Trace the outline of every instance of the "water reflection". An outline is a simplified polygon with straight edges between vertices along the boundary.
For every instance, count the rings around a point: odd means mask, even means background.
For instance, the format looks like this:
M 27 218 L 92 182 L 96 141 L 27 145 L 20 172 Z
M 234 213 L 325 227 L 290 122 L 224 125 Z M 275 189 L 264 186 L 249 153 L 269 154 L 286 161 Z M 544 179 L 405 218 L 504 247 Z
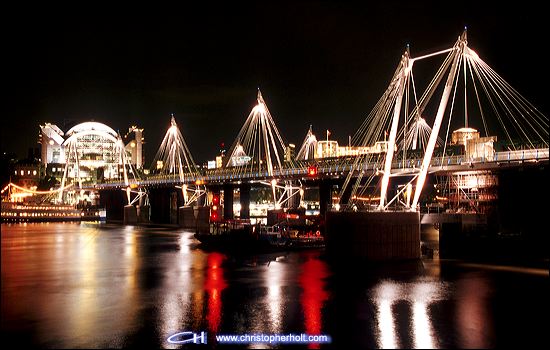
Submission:
M 221 293 L 227 286 L 226 280 L 224 278 L 224 274 L 222 264 L 226 257 L 226 256 L 220 253 L 213 252 L 208 255 L 207 261 L 206 280 L 205 278 L 204 289 L 208 296 L 207 306 L 208 308 L 206 317 L 209 331 L 214 334 L 218 331 L 222 315 L 222 304 Z
M 330 334 L 335 348 L 377 347 L 386 348 L 413 347 L 484 347 L 546 341 L 546 324 L 534 320 L 544 318 L 548 305 L 548 276 L 517 271 L 490 270 L 448 262 L 432 262 L 433 268 L 401 272 L 396 270 L 361 274 L 354 270 L 355 280 L 340 279 L 316 252 L 293 252 L 280 256 L 262 254 L 239 261 L 235 257 L 199 249 L 191 232 L 159 228 L 122 227 L 114 225 L 55 224 L 2 225 L 1 240 L 2 330 L 3 340 L 33 347 L 171 347 L 165 340 L 178 331 L 207 331 L 211 338 L 216 333 L 289 333 Z M 276 346 L 272 344 L 251 344 L 247 347 Z M 215 346 L 213 339 L 209 339 L 209 346 Z
M 445 283 L 441 282 L 435 282 L 419 281 L 407 283 L 402 283 L 390 280 L 382 280 L 373 290 L 373 301 L 376 307 L 377 315 L 376 319 L 377 323 L 377 342 L 379 347 L 384 348 L 397 348 L 401 347 L 400 340 L 396 330 L 396 316 L 393 310 L 393 306 L 400 301 L 406 301 L 413 311 L 408 325 L 413 341 L 413 348 L 437 348 L 438 346 L 434 332 L 432 322 L 429 311 L 430 304 L 441 299 L 444 294 L 446 287 Z
M 398 284 L 391 281 L 382 281 L 374 290 L 375 299 L 374 299 L 377 309 L 377 319 L 378 341 L 379 348 L 390 349 L 398 348 L 399 341 L 396 335 L 395 328 L 395 323 L 392 311 L 392 306 L 395 301 L 398 300 L 401 293 L 401 286 Z
M 414 348 L 434 348 L 438 347 L 433 331 L 432 322 L 428 312 L 428 306 L 433 302 L 439 299 L 441 294 L 442 284 L 434 282 L 417 282 L 412 285 L 412 301 L 413 305 L 412 320 L 414 340 Z
M 299 277 L 299 284 L 303 291 L 300 299 L 304 315 L 305 329 L 305 333 L 314 335 L 322 333 L 322 308 L 329 295 L 326 289 L 326 284 L 325 280 L 329 275 L 328 269 L 325 263 L 318 259 L 318 256 L 307 255 L 307 259 L 301 266 L 301 273 Z M 308 348 L 319 348 L 319 344 L 311 343 Z
M 162 288 L 165 292 L 160 304 L 160 323 L 163 334 L 173 334 L 180 331 L 188 322 L 189 317 L 193 317 L 189 311 L 193 304 L 192 296 L 193 296 L 194 281 L 191 271 L 194 263 L 204 260 L 204 256 L 197 254 L 191 254 L 189 249 L 188 234 L 182 233 L 177 242 L 177 254 L 162 255 L 162 265 L 166 266 L 166 272 L 163 279 Z M 176 344 L 164 344 L 165 347 L 176 348 Z
M 460 301 L 457 311 L 457 322 L 459 338 L 461 342 L 458 347 L 465 348 L 488 348 L 494 346 L 489 339 L 493 339 L 493 333 L 492 320 L 489 314 L 488 299 L 492 293 L 490 289 L 480 276 L 474 274 L 461 279 L 457 281 L 458 297 Z M 475 290 L 475 293 L 470 292 Z
M 280 333 L 282 329 L 284 305 L 284 299 L 282 295 L 283 291 L 285 274 L 286 264 L 275 260 L 267 264 L 264 275 L 264 279 L 267 289 L 266 302 L 269 316 L 269 331 L 273 333 Z

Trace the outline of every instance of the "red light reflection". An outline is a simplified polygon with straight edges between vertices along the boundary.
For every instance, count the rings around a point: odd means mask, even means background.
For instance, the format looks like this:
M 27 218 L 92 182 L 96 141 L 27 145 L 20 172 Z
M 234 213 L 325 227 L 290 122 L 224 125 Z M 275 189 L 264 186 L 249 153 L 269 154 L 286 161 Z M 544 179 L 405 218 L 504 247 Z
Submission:
M 322 317 L 321 310 L 325 301 L 327 300 L 329 295 L 325 288 L 326 282 L 323 280 L 329 275 L 327 265 L 315 257 L 310 257 L 301 267 L 301 273 L 299 277 L 299 283 L 303 291 L 300 299 L 304 315 L 305 327 L 305 332 L 312 335 L 321 334 L 322 324 Z M 307 348 L 314 349 L 319 348 L 319 344 L 311 343 Z
M 225 255 L 218 253 L 209 253 L 207 260 L 207 268 L 204 289 L 208 293 L 207 314 L 206 318 L 208 323 L 209 330 L 215 334 L 218 330 L 221 320 L 222 306 L 221 294 L 222 290 L 226 288 L 227 284 L 224 278 L 222 264 L 226 257 Z

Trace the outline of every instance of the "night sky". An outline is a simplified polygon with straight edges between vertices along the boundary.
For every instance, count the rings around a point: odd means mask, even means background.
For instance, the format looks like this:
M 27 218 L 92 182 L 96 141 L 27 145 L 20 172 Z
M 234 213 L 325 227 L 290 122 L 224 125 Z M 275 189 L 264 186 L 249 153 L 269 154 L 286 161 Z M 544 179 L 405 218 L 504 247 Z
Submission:
M 482 6 L 474 3 L 454 2 L 455 9 L 440 5 L 420 6 L 416 1 L 405 5 L 389 5 L 392 1 L 380 1 L 378 5 L 329 2 L 304 2 L 284 5 L 268 4 L 259 1 L 238 4 L 205 2 L 201 5 L 154 8 L 136 6 L 95 8 L 85 7 L 74 8 L 58 7 L 4 9 L 2 50 L 4 95 L 2 107 L 1 150 L 25 156 L 28 147 L 37 147 L 38 123 L 53 122 L 65 130 L 76 123 L 93 120 L 105 123 L 124 134 L 132 123 L 144 128 L 146 164 L 150 163 L 169 125 L 170 113 L 174 113 L 197 163 L 215 158 L 221 141 L 230 146 L 255 102 L 256 90 L 259 86 L 285 141 L 300 144 L 310 123 L 319 137 L 329 128 L 333 137 L 343 143 L 354 133 L 385 89 L 408 43 L 414 56 L 450 47 L 467 25 L 469 44 L 491 66 L 544 113 L 548 115 L 548 88 L 541 83 L 549 78 L 545 54 L 548 44 L 546 11 L 525 1 Z

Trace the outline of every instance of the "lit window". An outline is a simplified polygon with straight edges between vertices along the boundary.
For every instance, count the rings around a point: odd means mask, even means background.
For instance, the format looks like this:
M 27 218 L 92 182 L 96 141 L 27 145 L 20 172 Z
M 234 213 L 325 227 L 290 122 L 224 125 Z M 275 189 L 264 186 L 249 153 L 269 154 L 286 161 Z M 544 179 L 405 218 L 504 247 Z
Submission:
M 21 177 L 22 176 L 24 175 L 24 171 L 22 169 L 20 172 Z
M 35 170 L 33 170 L 33 175 L 36 175 L 37 173 L 37 171 Z
M 30 175 L 31 173 L 31 171 L 29 170 L 27 170 L 27 175 Z
M 52 168 L 52 172 L 56 172 L 58 170 L 56 168 Z
M 15 175 L 17 175 L 17 170 L 15 170 Z

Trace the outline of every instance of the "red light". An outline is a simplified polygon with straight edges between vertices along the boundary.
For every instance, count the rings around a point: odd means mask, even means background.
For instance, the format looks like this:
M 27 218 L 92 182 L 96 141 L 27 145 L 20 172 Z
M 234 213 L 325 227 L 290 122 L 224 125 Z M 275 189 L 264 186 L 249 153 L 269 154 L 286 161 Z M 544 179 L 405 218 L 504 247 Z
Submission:
M 220 221 L 222 217 L 220 211 L 220 194 L 218 193 L 214 193 L 212 197 L 212 204 L 210 214 L 210 220 L 211 222 L 215 222 Z
M 316 166 L 309 166 L 308 169 L 308 175 L 311 176 L 316 176 L 318 172 L 318 170 Z
M 214 194 L 212 199 L 212 203 L 215 207 L 216 206 L 220 204 L 220 198 L 219 194 Z

